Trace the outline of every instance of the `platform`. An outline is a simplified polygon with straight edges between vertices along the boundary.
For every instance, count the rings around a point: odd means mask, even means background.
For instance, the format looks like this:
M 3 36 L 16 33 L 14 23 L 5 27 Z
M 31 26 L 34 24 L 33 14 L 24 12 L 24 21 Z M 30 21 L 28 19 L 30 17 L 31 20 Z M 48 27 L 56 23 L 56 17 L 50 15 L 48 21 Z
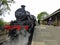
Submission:
M 31 45 L 60 45 L 60 28 L 55 27 L 51 26 L 48 26 L 43 25 L 39 26 L 36 26 L 33 36 L 32 43 Z

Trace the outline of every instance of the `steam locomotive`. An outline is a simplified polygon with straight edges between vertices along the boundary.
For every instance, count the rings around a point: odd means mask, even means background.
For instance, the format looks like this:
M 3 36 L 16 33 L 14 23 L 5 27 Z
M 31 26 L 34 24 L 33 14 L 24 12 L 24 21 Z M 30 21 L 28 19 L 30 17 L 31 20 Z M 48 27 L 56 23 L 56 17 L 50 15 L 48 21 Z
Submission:
M 4 28 L 5 29 L 9 30 L 9 34 L 11 37 L 16 36 L 20 34 L 24 34 L 22 35 L 26 36 L 27 32 L 31 34 L 34 29 L 34 28 L 36 25 L 35 21 L 36 23 L 36 17 L 35 16 L 30 14 L 31 13 L 25 10 L 25 5 L 21 5 L 21 8 L 17 9 L 15 12 L 15 14 L 16 20 L 10 22 L 10 25 L 5 25 Z

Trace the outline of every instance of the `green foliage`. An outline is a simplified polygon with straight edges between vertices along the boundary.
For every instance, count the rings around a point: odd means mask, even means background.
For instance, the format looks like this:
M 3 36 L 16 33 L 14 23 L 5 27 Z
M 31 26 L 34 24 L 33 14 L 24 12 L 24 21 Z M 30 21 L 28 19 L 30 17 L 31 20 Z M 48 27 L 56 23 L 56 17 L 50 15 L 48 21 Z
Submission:
M 6 4 L 8 6 L 7 0 L 2 0 L 2 4 Z
M 0 15 L 1 15 L 5 12 L 9 10 L 10 10 L 9 3 L 12 3 L 14 1 L 12 0 L 0 0 Z
M 0 20 L 0 26 L 3 26 L 4 24 L 4 22 L 1 18 Z
M 47 12 L 42 12 L 38 14 L 37 18 L 40 20 L 42 19 L 42 16 L 49 15 Z

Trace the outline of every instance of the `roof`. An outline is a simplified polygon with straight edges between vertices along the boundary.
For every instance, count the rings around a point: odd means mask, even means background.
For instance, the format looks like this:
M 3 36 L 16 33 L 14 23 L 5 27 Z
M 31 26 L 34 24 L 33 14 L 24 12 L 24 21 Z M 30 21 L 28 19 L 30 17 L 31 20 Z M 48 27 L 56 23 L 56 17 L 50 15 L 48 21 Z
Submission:
M 59 11 L 60 13 L 60 9 L 57 10 L 45 18 L 43 20 L 47 19 L 52 16 L 58 13 Z

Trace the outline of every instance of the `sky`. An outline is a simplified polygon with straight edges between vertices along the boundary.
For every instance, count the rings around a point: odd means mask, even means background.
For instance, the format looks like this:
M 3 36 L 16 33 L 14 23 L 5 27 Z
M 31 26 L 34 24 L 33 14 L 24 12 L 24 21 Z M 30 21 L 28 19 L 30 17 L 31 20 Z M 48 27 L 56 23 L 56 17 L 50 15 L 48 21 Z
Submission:
M 15 3 L 13 4 L 11 4 L 10 9 L 11 7 L 10 15 L 6 14 L 8 13 L 4 14 L 7 16 L 4 17 L 2 16 L 5 21 L 10 22 L 11 20 L 15 20 L 15 11 L 19 8 L 20 8 L 21 5 L 25 5 L 27 7 L 25 9 L 31 13 L 32 14 L 36 16 L 37 18 L 37 15 L 41 12 L 45 11 L 49 13 L 50 14 L 54 12 L 55 11 L 60 8 L 60 1 L 58 0 L 15 0 Z

